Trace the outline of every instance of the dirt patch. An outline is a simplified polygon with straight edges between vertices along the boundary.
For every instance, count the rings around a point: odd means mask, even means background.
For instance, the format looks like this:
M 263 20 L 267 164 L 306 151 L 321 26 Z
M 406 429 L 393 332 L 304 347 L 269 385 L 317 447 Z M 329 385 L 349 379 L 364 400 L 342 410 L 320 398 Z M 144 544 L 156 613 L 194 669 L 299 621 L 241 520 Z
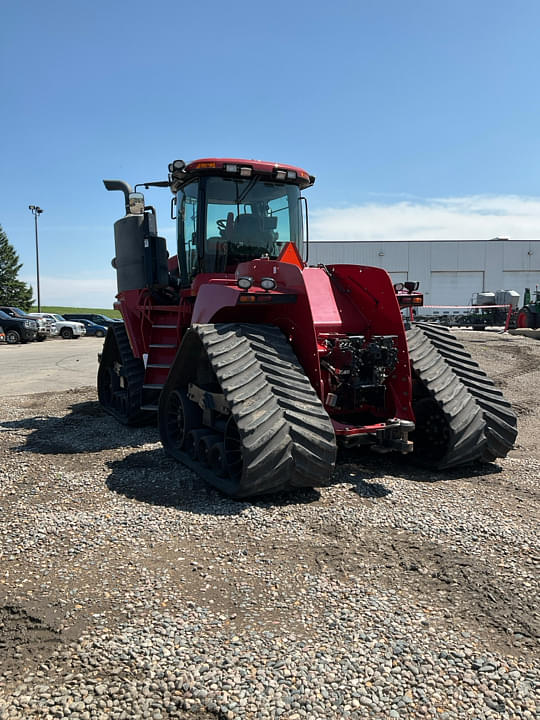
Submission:
M 0 606 L 0 673 L 26 665 L 30 660 L 36 664 L 48 658 L 62 641 L 61 633 L 53 627 L 45 620 L 33 614 L 22 608 L 11 605 Z
M 385 587 L 396 588 L 431 610 L 431 623 L 443 625 L 450 621 L 456 627 L 465 628 L 482 636 L 491 652 L 535 653 L 540 633 L 540 617 L 535 596 L 522 597 L 510 579 L 494 575 L 492 564 L 443 545 L 437 545 L 405 531 L 368 531 L 362 534 L 360 546 L 356 550 L 357 538 L 341 536 L 338 543 L 319 546 L 315 553 L 307 553 L 322 572 L 372 577 L 375 584 Z M 531 557 L 530 561 L 532 573 L 536 563 Z M 335 533 L 329 529 L 328 536 L 335 539 Z

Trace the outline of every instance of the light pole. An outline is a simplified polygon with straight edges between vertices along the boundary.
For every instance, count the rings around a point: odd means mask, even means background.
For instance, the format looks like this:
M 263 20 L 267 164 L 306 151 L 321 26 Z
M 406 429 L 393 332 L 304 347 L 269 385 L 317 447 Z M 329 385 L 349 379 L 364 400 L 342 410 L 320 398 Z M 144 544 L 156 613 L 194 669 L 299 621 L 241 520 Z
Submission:
M 35 222 L 35 234 L 36 256 L 37 287 L 37 299 L 38 313 L 41 312 L 40 297 L 40 284 L 39 261 L 39 256 L 38 233 L 38 217 L 43 211 L 40 207 L 33 205 L 29 205 L 29 208 L 34 216 Z

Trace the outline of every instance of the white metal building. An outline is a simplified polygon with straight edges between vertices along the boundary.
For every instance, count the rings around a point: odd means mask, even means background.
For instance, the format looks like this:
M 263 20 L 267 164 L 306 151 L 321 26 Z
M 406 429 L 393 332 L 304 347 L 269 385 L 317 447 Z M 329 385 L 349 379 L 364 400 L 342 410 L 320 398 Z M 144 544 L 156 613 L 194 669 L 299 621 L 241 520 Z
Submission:
M 348 263 L 377 266 L 387 270 L 395 282 L 420 281 L 420 290 L 424 293 L 426 305 L 469 305 L 473 293 L 482 291 L 515 290 L 519 293 L 522 301 L 525 286 L 533 289 L 540 284 L 540 240 L 512 240 L 499 238 L 485 241 L 409 241 L 389 240 L 336 242 L 332 241 L 309 241 L 309 264 Z

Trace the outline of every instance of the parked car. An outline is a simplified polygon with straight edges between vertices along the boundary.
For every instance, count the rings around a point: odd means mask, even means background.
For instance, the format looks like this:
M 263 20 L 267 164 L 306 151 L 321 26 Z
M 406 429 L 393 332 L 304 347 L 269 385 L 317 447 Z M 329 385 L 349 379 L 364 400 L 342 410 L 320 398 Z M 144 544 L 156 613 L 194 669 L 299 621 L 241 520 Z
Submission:
M 71 313 L 67 313 L 63 316 L 67 319 L 80 321 L 83 320 L 89 320 L 97 324 L 107 327 L 124 322 L 120 319 L 115 319 L 101 314 L 89 313 L 81 313 L 77 314 Z
M 86 319 L 78 319 L 78 323 L 79 322 L 85 325 L 86 331 L 87 336 L 103 337 L 106 335 L 108 328 L 105 326 L 96 323 Z
M 5 342 L 6 338 L 4 330 L 2 326 L 0 326 L 0 343 L 1 343 Z
M 17 307 L 11 306 L 0 306 L 0 310 L 4 312 L 9 316 L 13 318 L 19 318 L 23 319 L 32 318 L 37 324 L 37 334 L 35 339 L 39 341 L 43 341 L 53 334 L 52 329 L 45 319 L 38 317 L 34 317 L 34 314 L 27 313 L 23 310 Z
M 54 313 L 31 313 L 31 315 L 46 320 L 50 320 L 55 325 L 56 333 L 65 339 L 77 339 L 86 334 L 86 327 L 81 323 L 67 320 L 61 315 Z
M 22 318 L 15 316 L 11 316 L 0 310 L 0 320 L 5 333 L 6 343 L 10 344 L 25 343 L 36 339 L 38 331 L 38 325 L 36 319 L 32 318 Z

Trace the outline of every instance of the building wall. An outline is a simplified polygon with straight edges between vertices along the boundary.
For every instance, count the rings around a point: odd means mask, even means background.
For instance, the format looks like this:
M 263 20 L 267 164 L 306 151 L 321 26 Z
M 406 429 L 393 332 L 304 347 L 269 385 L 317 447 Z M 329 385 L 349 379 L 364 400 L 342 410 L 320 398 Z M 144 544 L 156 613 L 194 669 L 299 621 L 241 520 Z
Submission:
M 419 281 L 427 305 L 469 305 L 473 293 L 482 291 L 515 290 L 523 297 L 524 288 L 540 285 L 540 240 L 523 241 L 505 240 L 489 240 L 485 241 L 417 241 L 309 242 L 309 264 L 349 263 L 374 266 L 386 269 L 396 283 L 406 280 Z

